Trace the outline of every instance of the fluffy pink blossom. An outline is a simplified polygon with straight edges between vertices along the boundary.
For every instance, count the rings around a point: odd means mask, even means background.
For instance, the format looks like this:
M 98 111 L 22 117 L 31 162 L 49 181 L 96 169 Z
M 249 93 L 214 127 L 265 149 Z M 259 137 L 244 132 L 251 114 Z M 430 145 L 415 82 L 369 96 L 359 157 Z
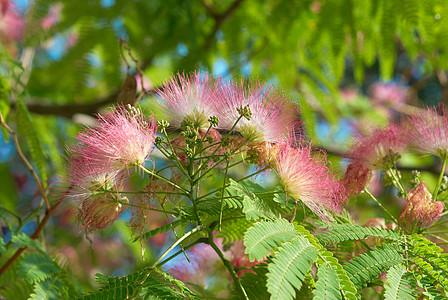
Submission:
M 216 116 L 220 119 L 219 107 L 221 100 L 216 93 L 216 86 L 218 83 L 206 73 L 195 72 L 188 76 L 179 74 L 174 76 L 161 87 L 157 91 L 158 100 L 164 114 L 165 113 L 170 124 L 179 129 L 184 121 L 189 122 L 201 128 L 205 128 L 209 127 L 208 118 L 212 116 Z
M 47 30 L 60 21 L 62 8 L 63 4 L 62 3 L 59 3 L 52 5 L 49 10 L 48 14 L 42 21 L 42 29 Z
M 123 190 L 124 180 L 124 174 L 117 171 L 105 173 L 95 173 L 96 167 L 81 157 L 71 157 L 69 161 L 65 178 L 64 183 L 67 187 L 64 195 L 64 199 L 74 204 L 78 209 L 78 218 L 81 224 L 81 229 L 90 231 L 102 229 L 116 221 L 120 215 L 126 208 L 120 202 L 128 202 L 127 198 L 122 196 L 119 192 Z
M 90 171 L 94 174 L 118 171 L 143 164 L 148 157 L 152 149 L 156 135 L 157 127 L 153 118 L 148 119 L 141 113 L 139 109 L 133 107 L 127 108 L 120 106 L 113 112 L 103 115 L 98 115 L 97 128 L 88 128 L 79 134 L 77 138 L 81 143 L 71 150 L 75 157 L 81 157 L 90 167 Z
M 14 3 L 9 0 L 0 0 L 0 42 L 6 44 L 10 44 L 21 40 L 23 35 L 25 24 L 22 18 L 19 14 L 14 11 Z
M 438 108 L 433 107 L 416 114 L 410 116 L 405 120 L 403 124 L 406 128 L 410 143 L 418 152 L 432 154 L 440 157 L 444 159 L 448 158 L 448 116 L 446 110 L 443 106 L 436 107 Z
M 240 115 L 237 109 L 242 106 L 249 106 L 252 114 L 250 120 L 242 117 L 236 126 L 236 130 L 242 134 L 248 140 L 254 142 L 269 142 L 273 143 L 286 142 L 292 131 L 296 131 L 300 128 L 299 115 L 300 111 L 298 106 L 292 102 L 277 90 L 273 87 L 266 86 L 261 83 L 254 83 L 247 87 L 242 84 L 238 85 L 232 83 L 221 87 L 221 98 L 225 99 L 225 103 L 223 107 L 223 113 L 225 117 L 220 127 L 224 129 L 231 129 L 231 128 Z
M 327 166 L 327 162 L 324 156 L 317 157 L 312 155 L 312 150 L 310 146 L 301 146 L 298 148 L 294 148 L 286 144 L 281 146 L 276 155 L 275 164 L 274 168 L 277 172 L 280 181 L 289 195 L 295 199 L 300 200 L 309 208 L 323 219 L 328 219 L 325 212 L 327 210 L 331 210 L 340 211 L 342 205 L 346 200 L 347 196 L 342 184 L 336 179 Z
M 408 142 L 406 135 L 400 126 L 393 124 L 389 124 L 389 126 L 385 128 L 377 128 L 370 131 L 369 133 L 356 136 L 353 144 L 347 153 L 347 157 L 349 157 L 353 163 L 364 166 L 367 168 L 374 170 L 382 170 L 387 169 L 390 163 L 398 159 L 401 154 L 407 148 Z
M 420 227 L 428 227 L 440 218 L 442 213 L 444 209 L 444 203 L 439 201 L 433 201 L 432 198 L 431 193 L 427 190 L 425 182 L 420 182 L 419 185 L 412 190 L 408 193 L 406 199 L 406 203 L 401 213 L 400 212 L 399 220 L 402 225 L 407 228 L 411 228 L 416 225 Z
M 407 99 L 407 88 L 403 86 L 393 83 L 385 83 L 377 82 L 372 86 L 370 90 L 370 94 L 371 98 L 376 105 L 383 105 L 396 106 L 405 103 Z

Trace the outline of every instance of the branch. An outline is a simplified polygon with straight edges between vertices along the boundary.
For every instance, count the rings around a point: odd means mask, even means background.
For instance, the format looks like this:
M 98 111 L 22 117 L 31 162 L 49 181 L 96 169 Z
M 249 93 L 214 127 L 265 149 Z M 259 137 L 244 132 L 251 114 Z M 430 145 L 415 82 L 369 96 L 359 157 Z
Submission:
M 46 212 L 49 212 L 50 208 L 50 205 L 42 182 L 35 171 L 30 163 L 21 150 L 20 144 L 16 133 L 7 125 L 1 112 L 0 113 L 0 123 L 12 136 L 16 147 L 17 153 L 32 175 L 38 186 L 39 190 L 46 205 Z
M 26 103 L 29 111 L 37 114 L 44 115 L 55 115 L 64 117 L 68 118 L 72 118 L 76 114 L 80 113 L 81 114 L 92 115 L 96 113 L 103 107 L 110 104 L 116 103 L 118 98 L 119 92 L 118 90 L 110 95 L 103 98 L 98 101 L 98 102 L 82 104 L 63 104 L 59 105 L 51 104 L 42 104 L 46 100 L 38 99 L 31 103 Z M 152 89 L 147 92 L 147 95 L 154 93 L 155 89 Z M 13 101 L 11 104 L 11 108 L 15 109 L 15 104 Z
M 47 197 L 45 190 L 41 181 L 37 174 L 34 170 L 30 163 L 21 150 L 17 135 L 6 123 L 3 116 L 0 111 L 0 123 L 12 136 L 19 156 L 22 160 L 32 175 L 36 182 L 38 186 L 39 190 L 46 205 L 45 213 L 44 217 L 34 232 L 31 236 L 32 240 L 38 238 L 45 226 L 51 216 L 57 208 L 61 203 L 62 199 L 56 202 L 54 206 L 51 206 Z M 0 276 L 16 261 L 27 247 L 24 247 L 17 250 L 13 256 L 4 264 L 0 270 Z

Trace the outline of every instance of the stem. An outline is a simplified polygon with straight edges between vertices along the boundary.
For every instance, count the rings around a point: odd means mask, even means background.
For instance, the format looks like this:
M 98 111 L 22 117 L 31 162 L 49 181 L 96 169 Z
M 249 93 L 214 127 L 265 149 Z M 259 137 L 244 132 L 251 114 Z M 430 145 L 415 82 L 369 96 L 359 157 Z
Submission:
M 58 206 L 62 203 L 62 199 L 56 202 L 51 208 L 48 212 L 46 211 L 45 215 L 33 234 L 31 235 L 31 239 L 35 239 L 38 238 L 52 214 L 54 213 Z M 19 248 L 15 253 L 0 269 L 0 276 L 17 260 L 27 247 L 22 247 L 24 248 Z
M 448 243 L 448 240 L 439 236 L 439 235 L 429 233 L 425 234 L 436 238 L 444 242 L 444 243 Z
M 176 212 L 167 212 L 163 210 L 158 209 L 150 207 L 151 206 L 146 206 L 134 204 L 129 203 L 124 201 L 118 200 L 118 202 L 124 206 L 127 206 L 139 208 L 153 211 L 165 213 L 168 213 L 172 215 L 176 215 Z
M 197 200 L 200 200 L 207 197 L 207 196 L 212 195 L 217 192 L 222 190 L 230 186 L 230 184 L 227 184 L 221 188 L 214 190 L 197 198 Z M 235 181 L 237 183 L 242 181 L 253 176 L 265 171 L 266 170 L 270 168 L 268 167 L 266 167 L 256 172 L 244 177 L 240 179 Z
M 172 153 L 174 157 L 176 162 L 177 162 L 178 166 L 177 166 L 184 175 L 187 176 L 187 173 L 182 164 L 179 160 L 175 152 L 171 143 L 170 143 L 168 135 L 165 128 L 163 128 L 162 131 L 167 141 Z M 171 157 L 167 157 L 168 159 Z
M 23 153 L 21 149 L 19 141 L 16 133 L 7 125 L 1 112 L 0 113 L 0 122 L 3 127 L 12 135 L 16 148 L 18 154 L 21 159 L 29 171 L 32 175 L 38 186 L 41 195 L 45 202 L 46 208 L 46 213 L 48 213 L 51 209 L 51 207 L 48 199 L 42 182 L 30 163 L 26 157 Z
M 437 185 L 433 193 L 434 199 L 434 203 L 437 199 L 439 190 L 440 189 L 444 174 L 447 162 L 447 159 L 445 158 L 443 159 L 442 168 L 439 177 Z
M 295 199 L 294 204 L 294 208 L 293 213 L 291 217 L 290 222 L 291 223 L 293 222 L 296 216 L 297 206 L 298 202 L 297 199 Z
M 189 193 L 190 192 L 180 186 L 176 184 L 168 179 L 153 172 L 145 168 L 144 166 L 140 165 L 139 166 L 143 171 L 156 178 L 166 182 L 171 185 L 182 191 L 188 195 Z
M 172 245 L 156 260 L 152 266 L 152 268 L 156 268 L 166 255 L 167 255 L 180 243 L 191 235 L 203 229 L 203 225 L 199 225 L 194 228 L 186 233 L 181 237 Z
M 223 214 L 224 198 L 224 187 L 226 184 L 228 171 L 229 161 L 227 161 L 224 178 L 223 183 L 223 192 L 221 194 L 221 205 L 220 209 L 219 226 L 219 230 L 223 229 L 221 227 Z
M 369 192 L 367 188 L 365 188 L 364 191 L 367 194 L 380 206 L 387 215 L 398 225 L 398 222 L 396 218 L 384 207 L 374 195 Z
M 183 249 L 178 251 L 163 261 L 158 264 L 158 266 L 162 266 L 163 265 L 175 257 L 182 253 L 182 252 L 187 250 L 200 243 L 207 243 L 207 238 L 203 237 L 202 237 L 197 240 L 189 245 L 185 246 Z
M 397 177 L 398 171 L 395 165 L 395 163 L 393 166 L 389 168 L 389 173 L 392 178 L 392 182 L 397 189 L 398 190 L 403 194 L 403 195 L 405 199 L 407 194 L 399 178 Z
M 210 230 L 208 243 L 214 250 L 218 255 L 231 275 L 236 286 L 237 291 L 241 294 L 241 298 L 245 299 L 249 299 L 241 283 L 235 270 L 228 259 L 227 259 L 221 251 L 214 242 L 213 239 L 213 230 Z

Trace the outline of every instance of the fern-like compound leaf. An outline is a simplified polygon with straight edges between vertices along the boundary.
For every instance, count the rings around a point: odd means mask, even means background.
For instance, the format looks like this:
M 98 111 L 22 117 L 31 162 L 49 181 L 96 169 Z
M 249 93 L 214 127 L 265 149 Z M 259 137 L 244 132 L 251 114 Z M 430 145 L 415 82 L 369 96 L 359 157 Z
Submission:
M 387 273 L 387 282 L 385 285 L 385 300 L 400 300 L 398 299 L 406 300 L 415 299 L 415 295 L 413 287 L 416 285 L 406 276 L 407 271 L 405 265 L 398 265 L 391 267 Z
M 245 253 L 249 255 L 249 259 L 252 261 L 255 259 L 260 260 L 267 256 L 274 250 L 278 248 L 282 243 L 290 241 L 298 235 L 293 224 L 284 219 L 279 219 L 274 221 L 262 221 L 255 223 L 255 225 L 247 230 L 244 236 L 244 244 L 246 248 Z
M 320 242 L 324 245 L 331 243 L 338 243 L 350 240 L 359 240 L 364 239 L 370 236 L 397 241 L 401 241 L 401 235 L 391 230 L 375 228 L 376 227 L 369 227 L 357 226 L 349 224 L 332 224 L 325 233 L 319 234 L 316 236 Z
M 313 292 L 315 300 L 322 300 L 320 299 L 329 300 L 337 300 L 342 299 L 342 296 L 338 286 L 340 286 L 339 281 L 338 275 L 334 269 L 333 269 L 329 263 L 325 263 L 319 267 L 317 275 L 318 279 L 316 283 L 316 288 Z
M 344 266 L 345 270 L 357 289 L 359 291 L 370 282 L 378 277 L 381 273 L 398 264 L 401 264 L 404 260 L 403 256 L 396 247 L 390 246 L 376 248 L 360 256 L 353 259 Z
M 18 273 L 22 278 L 27 280 L 30 283 L 34 283 L 46 280 L 48 278 L 54 273 L 58 272 L 60 270 L 56 263 L 47 255 L 44 255 L 40 253 L 31 253 L 23 258 L 20 262 L 18 269 Z
M 290 242 L 285 243 L 280 247 L 276 253 L 272 263 L 268 265 L 267 284 L 268 291 L 271 295 L 271 299 L 294 299 L 296 293 L 296 289 L 300 290 L 303 281 L 306 275 L 310 270 L 313 262 L 317 261 L 318 250 L 305 238 L 298 236 Z

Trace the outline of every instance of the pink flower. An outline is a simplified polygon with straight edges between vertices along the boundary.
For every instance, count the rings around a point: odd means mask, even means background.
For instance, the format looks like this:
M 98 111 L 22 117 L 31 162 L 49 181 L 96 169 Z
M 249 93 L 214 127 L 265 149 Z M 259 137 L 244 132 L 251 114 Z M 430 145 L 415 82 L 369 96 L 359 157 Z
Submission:
M 389 126 L 383 129 L 379 128 L 375 129 L 364 135 L 359 135 L 355 137 L 353 144 L 347 153 L 347 157 L 349 157 L 353 163 L 364 166 L 367 168 L 374 170 L 382 170 L 386 169 L 399 158 L 401 154 L 407 147 L 408 141 L 404 132 L 401 127 L 395 124 L 389 124 Z
M 372 86 L 370 91 L 370 95 L 375 105 L 383 105 L 396 106 L 405 103 L 407 98 L 407 88 L 403 86 L 394 83 L 390 83 L 386 84 L 386 83 L 377 82 Z
M 21 40 L 23 35 L 24 27 L 25 29 L 25 24 L 22 18 L 19 14 L 14 11 L 14 3 L 8 0 L 0 0 L 0 42 L 6 44 L 10 44 Z
M 361 164 L 353 163 L 348 165 L 344 178 L 341 181 L 345 188 L 349 196 L 355 196 L 362 192 L 367 185 L 369 181 L 372 176 L 372 171 Z
M 340 211 L 341 206 L 346 200 L 346 193 L 341 183 L 335 179 L 335 176 L 330 173 L 325 157 L 318 157 L 312 156 L 312 150 L 310 146 L 302 146 L 295 148 L 285 144 L 281 146 L 276 156 L 274 169 L 277 171 L 279 179 L 288 194 L 295 199 L 300 200 L 315 213 L 324 220 L 329 218 L 326 215 L 325 210 L 331 210 Z
M 431 193 L 427 190 L 425 182 L 420 182 L 419 185 L 412 190 L 408 193 L 406 199 L 406 203 L 401 213 L 400 212 L 399 220 L 402 225 L 407 228 L 411 228 L 416 225 L 420 227 L 428 227 L 439 219 L 444 209 L 444 203 L 439 201 L 432 201 Z
M 146 119 L 140 111 L 140 110 L 133 107 L 129 109 L 119 106 L 116 110 L 103 116 L 99 114 L 97 124 L 97 128 L 89 128 L 80 133 L 77 137 L 81 144 L 75 147 L 71 151 L 75 157 L 81 157 L 90 167 L 91 174 L 97 174 L 107 172 L 113 172 L 135 167 L 144 163 L 152 149 L 156 134 L 157 127 L 153 118 Z
M 42 29 L 47 30 L 57 23 L 58 23 L 61 17 L 62 5 L 63 7 L 62 3 L 59 3 L 52 5 L 49 10 L 48 14 L 42 21 Z
M 448 158 L 448 118 L 446 110 L 442 105 L 437 108 L 434 107 L 408 117 L 403 124 L 406 128 L 409 140 L 411 144 L 418 152 L 432 154 L 440 157 L 444 159 Z
M 159 89 L 157 91 L 158 100 L 162 110 L 166 115 L 170 124 L 178 129 L 186 122 L 194 125 L 200 128 L 205 129 L 209 127 L 208 118 L 212 116 L 216 116 L 221 120 L 219 110 L 220 100 L 216 92 L 216 82 L 207 73 L 193 73 L 189 76 L 179 74 L 174 76 Z
M 299 117 L 300 112 L 299 107 L 288 99 L 276 89 L 273 87 L 266 86 L 261 83 L 254 83 L 246 88 L 243 84 L 237 85 L 238 84 L 222 85 L 221 90 L 222 98 L 226 100 L 223 106 L 223 113 L 225 118 L 220 127 L 224 129 L 231 129 L 237 119 L 240 115 L 237 109 L 242 106 L 248 106 L 252 113 L 250 121 L 243 117 L 239 121 L 236 126 L 236 130 L 241 133 L 243 137 L 252 142 L 269 142 L 273 143 L 286 142 L 292 131 L 298 131 L 300 126 Z
M 73 203 L 78 207 L 78 218 L 81 224 L 81 229 L 89 231 L 102 229 L 116 221 L 120 215 L 126 208 L 120 202 L 128 202 L 128 199 L 119 193 L 123 190 L 124 180 L 124 174 L 119 172 L 103 173 L 95 173 L 96 167 L 90 164 L 84 159 L 80 157 L 70 157 L 64 182 L 67 187 L 64 195 L 64 199 Z

